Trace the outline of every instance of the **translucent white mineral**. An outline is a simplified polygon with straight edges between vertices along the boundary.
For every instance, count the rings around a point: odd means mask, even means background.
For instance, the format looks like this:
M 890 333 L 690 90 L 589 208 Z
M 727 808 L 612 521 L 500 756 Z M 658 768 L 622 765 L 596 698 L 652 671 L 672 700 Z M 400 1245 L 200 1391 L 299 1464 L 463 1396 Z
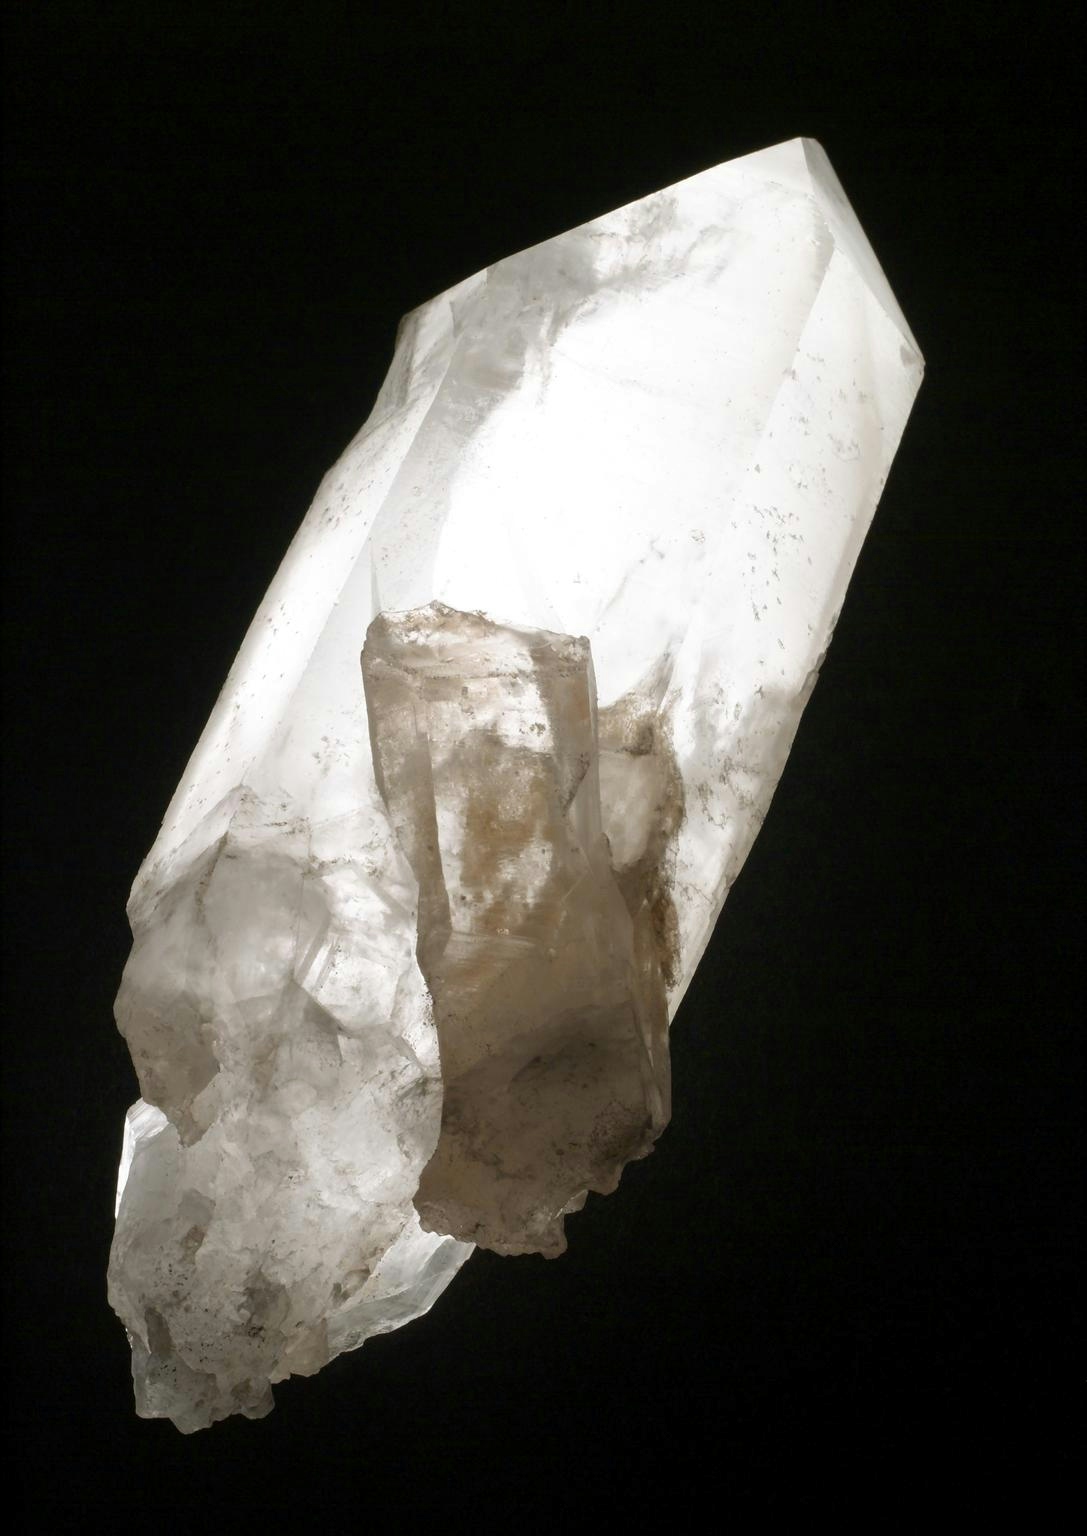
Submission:
M 131 893 L 132 950 L 116 1006 L 143 1092 L 126 1123 L 108 1294 L 131 1339 L 138 1412 L 194 1430 L 232 1413 L 267 1413 L 272 1386 L 427 1310 L 478 1241 L 503 1252 L 561 1252 L 564 1217 L 651 1146 L 668 1117 L 667 1029 L 768 807 L 922 375 L 921 354 L 820 147 L 796 140 L 718 167 L 496 264 L 410 314 L 371 417 L 325 480 L 258 612 Z

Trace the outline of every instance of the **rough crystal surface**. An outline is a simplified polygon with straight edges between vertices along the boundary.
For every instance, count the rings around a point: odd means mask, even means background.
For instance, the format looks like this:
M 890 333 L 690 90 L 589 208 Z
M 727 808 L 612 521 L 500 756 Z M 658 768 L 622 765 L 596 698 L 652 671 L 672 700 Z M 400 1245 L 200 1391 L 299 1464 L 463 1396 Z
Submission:
M 922 375 L 920 352 L 820 146 L 797 140 L 718 167 L 497 263 L 408 315 L 374 412 L 323 483 L 251 627 L 131 893 L 133 946 L 116 1007 L 144 1095 L 126 1122 L 109 1290 L 132 1343 L 138 1410 L 193 1430 L 231 1413 L 266 1413 L 273 1383 L 425 1312 L 470 1252 L 469 1233 L 506 1252 L 561 1247 L 563 1214 L 648 1147 L 668 1114 L 664 1021 L 673 1016 L 769 804 Z M 563 1061 L 584 1065 L 592 1040 L 610 1057 L 608 1072 L 567 1094 L 557 1087 Z M 457 677 L 487 728 L 457 732 L 458 709 L 434 682 L 443 670 Z M 600 1106 L 606 1079 L 619 1106 L 610 1124 Z M 434 817 L 434 849 L 420 845 L 425 816 Z M 545 982 L 550 947 L 563 984 Z

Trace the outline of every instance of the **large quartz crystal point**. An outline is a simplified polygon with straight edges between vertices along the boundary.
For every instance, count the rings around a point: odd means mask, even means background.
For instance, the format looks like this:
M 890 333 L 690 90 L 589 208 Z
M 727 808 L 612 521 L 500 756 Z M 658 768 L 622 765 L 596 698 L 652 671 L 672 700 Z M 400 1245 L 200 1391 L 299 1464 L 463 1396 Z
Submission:
M 138 1412 L 193 1430 L 231 1413 L 266 1413 L 273 1386 L 426 1311 L 479 1241 L 505 1252 L 560 1250 L 564 1215 L 649 1148 L 668 1116 L 666 1033 L 769 806 L 922 377 L 919 349 L 822 149 L 800 138 L 708 170 L 497 262 L 408 314 L 374 411 L 325 479 L 252 624 L 130 893 L 133 945 L 116 1006 L 143 1094 L 126 1121 L 108 1294 L 130 1337 Z
M 667 1008 L 660 964 L 636 964 L 634 922 L 616 878 L 602 819 L 595 688 L 588 641 L 537 630 L 517 630 L 434 604 L 409 614 L 380 616 L 371 624 L 362 660 L 377 780 L 419 885 L 417 955 L 433 1001 L 445 1090 L 441 1134 L 414 1198 L 424 1228 L 506 1253 L 563 1251 L 563 1213 L 581 1207 L 588 1191 L 611 1192 L 626 1161 L 646 1153 L 668 1117 Z M 645 795 L 647 817 L 656 821 L 659 797 Z

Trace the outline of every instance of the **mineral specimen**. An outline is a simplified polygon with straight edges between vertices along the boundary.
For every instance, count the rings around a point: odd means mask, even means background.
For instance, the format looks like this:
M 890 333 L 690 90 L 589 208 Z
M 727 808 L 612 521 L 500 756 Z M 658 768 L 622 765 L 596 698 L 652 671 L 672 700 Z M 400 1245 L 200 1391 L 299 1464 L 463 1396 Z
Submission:
M 821 148 L 796 140 L 718 167 L 496 264 L 410 314 L 371 417 L 324 482 L 253 623 L 130 896 L 133 946 L 116 1007 L 144 1095 L 127 1119 L 108 1292 L 131 1341 L 138 1412 L 193 1430 L 233 1413 L 267 1413 L 272 1386 L 425 1312 L 478 1243 L 504 1253 L 562 1251 L 565 1217 L 651 1147 L 669 1117 L 667 1029 L 769 804 L 920 381 L 922 358 Z

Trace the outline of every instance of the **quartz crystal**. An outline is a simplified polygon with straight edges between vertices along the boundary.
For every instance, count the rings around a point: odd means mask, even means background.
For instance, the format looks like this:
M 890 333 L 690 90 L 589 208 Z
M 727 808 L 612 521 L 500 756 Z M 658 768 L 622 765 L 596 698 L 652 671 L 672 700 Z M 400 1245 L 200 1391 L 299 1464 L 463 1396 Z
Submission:
M 477 1244 L 506 1254 L 562 1252 L 565 1218 L 651 1148 L 670 1115 L 667 1030 L 767 809 L 922 376 L 920 352 L 820 146 L 797 139 L 715 168 L 502 261 L 409 314 L 371 417 L 325 479 L 250 629 L 130 895 L 133 944 L 115 1010 L 143 1093 L 126 1120 L 108 1294 L 130 1337 L 138 1412 L 192 1431 L 236 1412 L 258 1418 L 272 1407 L 271 1386 L 426 1312 Z
M 646 1153 L 668 1117 L 667 1008 L 663 978 L 652 939 L 636 946 L 635 920 L 646 911 L 640 882 L 631 884 L 632 908 L 624 900 L 602 816 L 595 692 L 588 641 L 534 630 L 517 631 L 436 604 L 401 615 L 379 617 L 371 624 L 362 660 L 377 782 L 417 881 L 417 957 L 432 1000 L 444 1088 L 441 1133 L 413 1201 L 425 1227 L 506 1253 L 563 1251 L 562 1214 L 581 1205 L 588 1191 L 611 1192 L 625 1160 Z M 649 802 L 649 820 L 660 826 L 662 805 Z

